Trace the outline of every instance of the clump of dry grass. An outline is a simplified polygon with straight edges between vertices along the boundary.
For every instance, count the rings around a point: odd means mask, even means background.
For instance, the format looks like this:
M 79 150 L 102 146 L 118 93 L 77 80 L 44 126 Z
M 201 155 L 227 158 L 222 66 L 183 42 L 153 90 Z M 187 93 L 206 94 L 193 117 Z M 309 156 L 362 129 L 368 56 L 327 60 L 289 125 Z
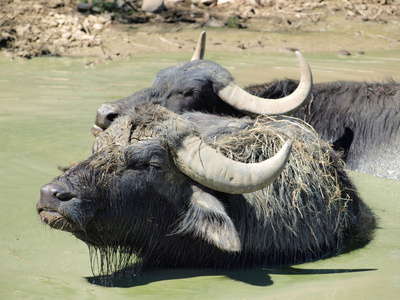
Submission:
M 258 162 L 269 158 L 276 154 L 288 139 L 293 139 L 292 151 L 287 165 L 278 179 L 262 192 L 265 197 L 257 197 L 258 203 L 253 203 L 260 211 L 264 208 L 266 215 L 279 214 L 278 219 L 283 220 L 289 230 L 297 227 L 298 232 L 293 232 L 294 236 L 299 235 L 303 237 L 296 242 L 316 240 L 320 245 L 326 241 L 326 247 L 334 249 L 340 246 L 343 231 L 349 228 L 354 218 L 354 214 L 349 207 L 349 203 L 358 199 L 357 193 L 353 189 L 344 169 L 344 163 L 328 144 L 319 139 L 313 128 L 298 119 L 286 117 L 270 117 L 262 116 L 249 125 L 248 130 L 241 130 L 233 132 L 229 135 L 222 135 L 216 140 L 214 147 L 229 158 L 246 163 Z M 275 244 L 288 243 L 281 248 L 289 249 L 294 241 L 283 241 L 276 237 Z M 299 249 L 309 249 L 315 252 L 314 245 L 299 245 Z M 328 224 L 334 224 L 335 228 L 327 228 Z M 336 237 L 332 239 L 328 236 L 332 234 Z M 337 244 L 329 244 L 333 239 Z M 279 228 L 274 228 L 273 231 L 279 232 Z M 319 228 L 318 232 L 315 228 Z

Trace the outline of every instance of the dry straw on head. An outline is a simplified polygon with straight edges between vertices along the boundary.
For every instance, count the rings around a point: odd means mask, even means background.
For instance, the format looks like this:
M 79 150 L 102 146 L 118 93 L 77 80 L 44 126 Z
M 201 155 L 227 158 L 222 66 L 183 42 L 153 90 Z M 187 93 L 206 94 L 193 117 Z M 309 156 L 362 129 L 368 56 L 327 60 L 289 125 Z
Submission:
M 322 225 L 336 223 L 335 235 L 340 237 L 342 231 L 349 226 L 348 202 L 352 201 L 344 189 L 339 178 L 345 176 L 344 164 L 337 154 L 332 150 L 328 144 L 322 141 L 312 127 L 298 119 L 287 117 L 271 117 L 261 116 L 249 126 L 249 130 L 236 131 L 229 135 L 222 135 L 215 141 L 214 146 L 219 151 L 228 157 L 235 160 L 248 163 L 258 162 L 269 158 L 276 154 L 288 138 L 293 140 L 291 156 L 285 168 L 278 179 L 262 192 L 265 197 L 258 197 L 258 201 L 266 202 L 271 211 L 280 213 L 280 219 L 287 220 L 289 231 L 297 223 L 311 224 L 317 221 Z M 302 237 L 300 240 L 332 240 L 323 236 Z M 317 235 L 311 230 L 303 230 L 302 235 L 308 232 L 312 235 Z M 259 203 L 252 203 L 262 209 L 266 206 Z M 332 220 L 321 220 L 322 215 Z M 335 249 L 337 245 L 327 245 Z M 331 213 L 319 214 L 324 211 L 328 211 Z M 331 228 L 325 232 L 332 232 Z

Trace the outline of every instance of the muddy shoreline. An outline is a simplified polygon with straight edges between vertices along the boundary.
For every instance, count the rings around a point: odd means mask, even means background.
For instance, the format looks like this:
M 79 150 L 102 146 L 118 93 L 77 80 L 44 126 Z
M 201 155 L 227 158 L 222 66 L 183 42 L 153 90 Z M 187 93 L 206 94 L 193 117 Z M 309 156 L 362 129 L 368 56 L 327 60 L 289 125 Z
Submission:
M 85 12 L 78 12 L 76 0 L 45 0 L 22 1 L 1 0 L 0 8 L 0 55 L 12 58 L 33 58 L 39 56 L 94 57 L 97 61 L 110 60 L 117 60 L 135 55 L 157 53 L 180 53 L 193 51 L 200 31 L 207 31 L 207 51 L 268 53 L 289 52 L 297 49 L 303 52 L 336 52 L 344 50 L 353 55 L 371 50 L 385 50 L 400 49 L 400 35 L 398 31 L 400 24 L 400 1 L 296 1 L 239 1 L 218 5 L 194 5 L 188 0 L 167 6 L 167 10 L 160 14 L 146 13 L 140 10 L 135 12 L 107 11 L 101 13 Z M 134 1 L 138 7 L 141 1 Z

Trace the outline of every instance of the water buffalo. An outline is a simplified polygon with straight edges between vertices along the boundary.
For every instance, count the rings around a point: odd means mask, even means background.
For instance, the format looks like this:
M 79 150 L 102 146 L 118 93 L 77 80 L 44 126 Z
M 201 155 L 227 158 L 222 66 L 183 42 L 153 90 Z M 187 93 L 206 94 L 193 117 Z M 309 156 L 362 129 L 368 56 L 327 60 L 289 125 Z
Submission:
M 312 100 L 309 104 L 305 101 L 309 95 L 306 89 L 311 88 L 312 77 L 306 62 L 300 57 L 302 69 L 302 83 L 291 79 L 250 86 L 243 90 L 236 88 L 231 90 L 228 95 L 219 93 L 221 86 L 225 86 L 233 79 L 228 72 L 217 64 L 205 61 L 194 61 L 166 69 L 159 72 L 151 88 L 142 90 L 128 97 L 99 107 L 92 132 L 95 133 L 108 127 L 113 119 L 129 108 L 148 102 L 158 103 L 177 113 L 193 110 L 225 115 L 240 116 L 244 114 L 250 115 L 291 113 L 311 124 L 326 141 L 333 143 L 333 148 L 341 151 L 348 169 L 386 178 L 400 180 L 400 90 L 400 84 L 396 82 L 382 83 L 352 82 L 337 82 L 314 84 L 312 90 Z M 282 104 L 279 110 L 269 107 L 263 107 L 259 98 L 277 99 L 286 97 L 291 94 L 296 103 L 288 105 L 281 101 L 267 101 L 273 105 Z M 203 59 L 205 43 L 205 34 L 203 32 L 192 60 Z M 257 98 L 248 97 L 247 93 L 257 96 Z M 300 97 L 293 95 L 295 91 L 299 92 Z M 305 108 L 298 110 L 301 106 L 308 104 Z
M 203 60 L 205 45 L 205 31 L 200 36 L 195 52 L 190 61 L 167 68 L 158 72 L 152 86 L 138 91 L 128 97 L 112 102 L 101 105 L 98 109 L 92 132 L 95 135 L 108 127 L 116 117 L 133 107 L 148 103 L 159 104 L 176 113 L 182 113 L 186 111 L 201 111 L 216 114 L 237 116 L 262 114 L 271 115 L 291 114 L 303 106 L 309 97 L 312 86 L 312 74 L 308 64 L 300 52 L 296 52 L 301 68 L 301 79 L 296 89 L 289 95 L 276 99 L 270 100 L 265 97 L 257 97 L 236 85 L 230 73 L 220 65 L 211 61 Z
M 41 220 L 56 229 L 68 231 L 89 245 L 90 253 L 98 258 L 100 274 L 109 273 L 124 267 L 132 254 L 140 266 L 172 268 L 242 268 L 266 265 L 291 264 L 314 260 L 336 252 L 349 239 L 369 240 L 375 221 L 374 216 L 359 197 L 355 188 L 345 171 L 342 161 L 328 145 L 320 139 L 310 126 L 298 119 L 287 117 L 234 118 L 196 112 L 178 115 L 158 105 L 142 105 L 116 119 L 108 129 L 98 135 L 93 146 L 93 155 L 42 187 L 37 209 Z
M 393 81 L 384 83 L 354 82 L 340 81 L 314 84 L 311 95 L 311 101 L 292 115 L 302 119 L 314 127 L 324 140 L 330 141 L 335 149 L 342 152 L 348 169 L 391 179 L 400 180 L 400 83 Z M 253 85 L 246 89 L 260 97 L 279 98 L 291 93 L 298 87 L 298 81 L 287 79 L 261 85 Z

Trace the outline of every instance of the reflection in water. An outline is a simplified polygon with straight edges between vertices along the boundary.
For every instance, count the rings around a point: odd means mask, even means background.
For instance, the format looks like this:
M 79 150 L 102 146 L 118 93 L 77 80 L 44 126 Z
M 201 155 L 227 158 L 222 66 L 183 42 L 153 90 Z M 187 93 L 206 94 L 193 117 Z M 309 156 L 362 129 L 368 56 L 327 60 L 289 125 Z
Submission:
M 112 62 L 87 68 L 85 59 L 36 58 L 32 60 L 1 60 L 0 75 L 1 94 L 0 103 L 0 180 L 1 205 L 0 226 L 1 230 L 0 247 L 0 299 L 9 299 L 13 297 L 26 298 L 133 299 L 300 299 L 397 299 L 400 282 L 399 238 L 400 234 L 400 182 L 351 172 L 361 195 L 377 215 L 379 224 L 372 241 L 362 248 L 308 264 L 241 271 L 185 270 L 145 270 L 138 276 L 127 274 L 111 281 L 92 276 L 87 246 L 69 234 L 50 229 L 40 224 L 35 209 L 41 186 L 59 174 L 58 166 L 68 166 L 73 161 L 79 161 L 90 156 L 93 138 L 90 132 L 97 108 L 102 103 L 125 97 L 136 90 L 150 85 L 157 71 L 190 58 L 190 56 L 171 56 L 167 59 L 154 56 L 135 57 L 128 61 Z M 316 82 L 335 80 L 382 80 L 390 76 L 400 81 L 399 50 L 385 53 L 368 53 L 363 57 L 338 58 L 333 54 L 306 54 Z M 296 79 L 299 75 L 296 57 L 285 55 L 226 54 L 206 53 L 206 58 L 216 61 L 230 70 L 239 85 L 244 86 L 286 77 Z

